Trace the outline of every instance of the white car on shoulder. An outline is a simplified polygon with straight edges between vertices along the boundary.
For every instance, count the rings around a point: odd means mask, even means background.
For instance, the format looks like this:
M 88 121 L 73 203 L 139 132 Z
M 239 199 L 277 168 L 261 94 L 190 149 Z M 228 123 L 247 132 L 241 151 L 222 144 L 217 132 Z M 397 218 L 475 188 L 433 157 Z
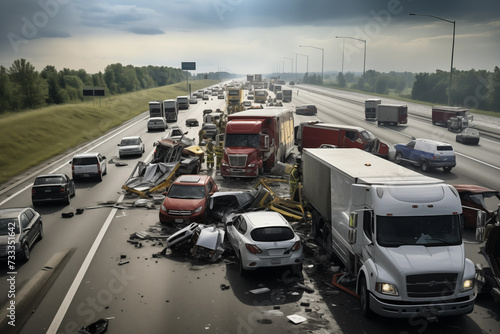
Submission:
M 256 211 L 233 215 L 226 223 L 226 228 L 228 239 L 239 260 L 240 273 L 243 275 L 249 270 L 253 270 L 264 267 L 279 267 L 286 266 L 290 267 L 294 266 L 301 268 L 303 260 L 303 249 L 300 238 L 293 230 L 291 226 L 285 218 L 277 212 L 273 211 Z

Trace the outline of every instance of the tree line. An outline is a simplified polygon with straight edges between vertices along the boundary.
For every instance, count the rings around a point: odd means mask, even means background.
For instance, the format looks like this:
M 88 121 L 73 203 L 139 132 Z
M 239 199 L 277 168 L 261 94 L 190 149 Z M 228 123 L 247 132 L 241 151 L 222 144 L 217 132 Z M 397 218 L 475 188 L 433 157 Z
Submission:
M 84 69 L 74 70 L 66 68 L 58 71 L 54 66 L 48 65 L 39 73 L 32 64 L 25 59 L 17 59 L 8 69 L 0 65 L 0 113 L 38 108 L 46 105 L 59 104 L 78 101 L 83 101 L 83 87 L 104 87 L 107 95 L 114 95 L 178 83 L 185 80 L 185 72 L 178 68 L 162 66 L 147 66 L 137 67 L 130 65 L 123 66 L 119 63 L 108 65 L 103 72 L 92 74 L 87 73 Z
M 450 72 L 438 70 L 434 73 L 426 73 L 396 72 L 382 73 L 372 70 L 367 70 L 364 76 L 356 76 L 349 72 L 345 74 L 338 72 L 334 86 L 343 88 L 347 87 L 363 91 L 386 95 L 392 90 L 397 95 L 415 100 L 444 105 L 448 105 L 448 96 Z M 496 66 L 493 72 L 472 69 L 467 71 L 453 70 L 450 105 L 490 111 L 500 112 L 500 68 Z M 308 78 L 304 75 L 304 82 L 308 79 L 309 83 L 319 84 L 321 78 L 314 75 Z M 411 88 L 411 93 L 406 92 Z

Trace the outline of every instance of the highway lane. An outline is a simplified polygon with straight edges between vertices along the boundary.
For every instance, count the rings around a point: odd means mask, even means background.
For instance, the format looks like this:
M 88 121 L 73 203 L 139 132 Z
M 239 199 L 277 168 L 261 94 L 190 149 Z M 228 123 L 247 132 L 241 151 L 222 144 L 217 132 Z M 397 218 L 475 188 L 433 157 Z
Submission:
M 157 212 L 143 209 L 119 210 L 113 218 L 100 246 L 60 323 L 59 333 L 86 324 L 91 320 L 104 316 L 116 317 L 111 324 L 114 332 L 131 332 L 126 329 L 144 328 L 142 332 L 158 333 L 168 327 L 173 332 L 180 332 L 187 328 L 193 331 L 221 332 L 225 329 L 243 328 L 265 332 L 275 332 L 282 327 L 284 331 L 290 331 L 290 327 L 283 316 L 272 317 L 274 326 L 256 321 L 272 309 L 273 297 L 252 298 L 247 291 L 260 283 L 272 286 L 280 276 L 262 277 L 241 280 L 232 261 L 211 265 L 190 261 L 189 256 L 184 254 L 166 259 L 151 259 L 152 254 L 162 248 L 158 245 L 137 249 L 125 242 L 130 233 L 146 229 L 157 222 Z M 129 175 L 138 158 L 123 160 L 130 164 L 124 167 L 111 166 L 102 183 L 80 183 L 70 207 L 43 207 L 46 227 L 46 238 L 35 247 L 32 260 L 19 269 L 19 281 L 25 280 L 38 270 L 55 251 L 71 248 L 77 248 L 73 258 L 21 332 L 27 333 L 43 333 L 53 323 L 53 319 L 94 240 L 111 212 L 111 208 L 87 209 L 83 215 L 66 220 L 60 218 L 60 213 L 73 208 L 94 206 L 100 201 L 117 201 L 120 197 L 120 187 Z M 117 144 L 122 136 L 137 134 L 142 135 L 148 149 L 152 149 L 152 142 L 165 134 L 161 133 L 146 133 L 144 119 L 99 146 L 99 150 L 108 156 L 108 160 L 117 160 Z M 320 96 L 306 96 L 302 90 L 298 98 L 295 94 L 293 103 L 314 103 L 321 109 L 318 117 L 327 122 L 350 123 L 345 114 L 357 109 L 350 106 L 341 114 L 328 111 L 328 106 L 338 106 L 338 101 L 313 102 L 323 100 Z M 429 174 L 458 182 L 477 183 L 478 176 L 470 172 L 466 166 L 459 166 L 448 175 L 438 172 Z M 187 111 L 181 111 L 178 124 L 184 126 L 184 120 L 195 115 L 201 121 L 201 111 L 208 106 L 215 108 L 222 106 L 223 101 L 215 99 L 206 104 L 201 102 Z M 287 314 L 303 311 L 295 298 L 289 298 L 280 311 Z M 248 182 L 225 182 L 216 175 L 216 181 L 225 189 L 235 189 L 253 184 Z M 25 191 L 11 200 L 7 204 L 30 205 L 29 192 Z M 123 253 L 130 259 L 129 265 L 118 266 L 117 262 Z M 372 124 L 370 131 L 384 133 L 389 130 Z M 197 138 L 198 127 L 189 130 L 188 136 Z M 223 282 L 231 287 L 231 292 L 219 289 Z M 408 136 L 397 132 L 391 136 L 401 135 L 401 141 Z M 297 115 L 296 121 L 311 118 Z M 70 174 L 69 164 L 61 168 Z M 212 278 L 200 282 L 204 275 Z M 315 303 L 314 307 L 325 307 L 320 303 Z M 317 321 L 318 326 L 325 326 L 324 322 Z M 378 323 L 377 328 L 382 331 L 383 325 Z M 108 305 L 108 298 L 113 299 L 112 304 Z M 276 290 L 284 288 L 278 284 Z

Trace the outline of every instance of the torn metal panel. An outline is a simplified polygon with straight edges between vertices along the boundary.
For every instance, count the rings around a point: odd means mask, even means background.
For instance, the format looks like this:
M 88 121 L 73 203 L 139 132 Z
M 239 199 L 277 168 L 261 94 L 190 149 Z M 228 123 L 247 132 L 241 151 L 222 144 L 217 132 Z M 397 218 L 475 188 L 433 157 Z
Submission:
M 193 235 L 195 230 L 197 229 L 199 224 L 195 223 L 191 223 L 191 224 L 171 235 L 166 241 L 166 245 L 167 247 L 171 247 L 182 242 L 184 242 L 191 239 L 192 235 Z
M 191 250 L 191 254 L 196 258 L 207 258 L 211 261 L 217 261 L 221 256 L 224 251 L 223 243 L 225 232 L 215 226 L 207 226 L 199 225 L 195 232 L 194 238 L 195 242 L 195 246 Z
M 149 193 L 169 186 L 174 179 L 176 170 L 179 168 L 179 161 L 167 163 L 160 162 L 147 164 L 139 160 L 136 166 L 128 179 L 122 187 L 126 190 L 141 195 L 141 197 L 148 198 Z
M 236 213 L 243 212 L 250 207 L 254 201 L 257 190 L 251 190 L 249 191 L 241 191 L 219 192 L 214 193 L 210 198 L 208 206 L 209 210 L 209 215 L 217 220 L 222 221 L 224 217 L 225 217 L 232 213 Z

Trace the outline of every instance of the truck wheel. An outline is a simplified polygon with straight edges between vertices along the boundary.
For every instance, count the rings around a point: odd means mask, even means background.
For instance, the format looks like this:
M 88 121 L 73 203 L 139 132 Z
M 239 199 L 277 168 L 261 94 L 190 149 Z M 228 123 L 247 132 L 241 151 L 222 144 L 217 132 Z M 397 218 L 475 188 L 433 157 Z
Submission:
M 381 122 L 379 121 L 377 121 L 377 125 L 380 126 L 381 124 Z
M 427 172 L 429 169 L 429 165 L 427 161 L 425 160 L 421 163 L 421 167 L 420 165 L 422 171 L 425 172 Z
M 400 164 L 401 162 L 402 154 L 401 152 L 397 152 L 395 156 L 395 163 Z
M 370 318 L 373 314 L 369 304 L 369 295 L 367 287 L 366 280 L 364 276 L 363 275 L 360 279 L 359 288 L 359 292 L 361 308 L 362 313 L 366 318 Z
M 451 171 L 452 167 L 443 167 L 443 171 L 447 173 Z

